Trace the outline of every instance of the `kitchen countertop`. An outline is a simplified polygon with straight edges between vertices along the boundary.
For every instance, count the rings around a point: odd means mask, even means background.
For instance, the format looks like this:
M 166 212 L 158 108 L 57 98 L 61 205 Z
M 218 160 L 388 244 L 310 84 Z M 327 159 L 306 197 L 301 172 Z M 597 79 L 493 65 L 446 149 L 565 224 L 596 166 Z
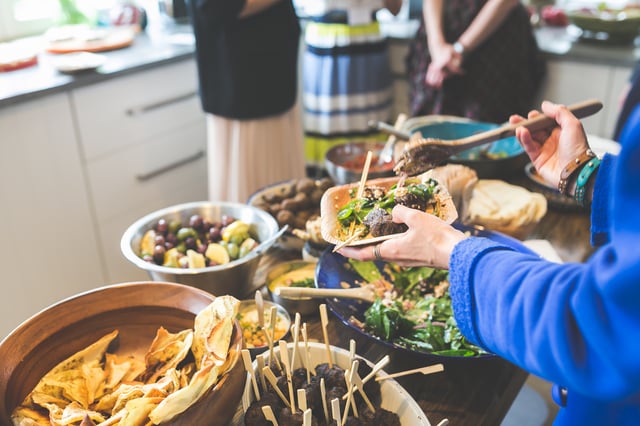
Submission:
M 57 55 L 45 52 L 43 48 L 39 54 L 37 65 L 15 71 L 0 73 L 0 107 L 6 106 L 26 100 L 104 81 L 122 75 L 193 57 L 195 47 L 190 25 L 175 25 L 165 31 L 143 32 L 137 34 L 132 45 L 128 47 L 111 51 L 98 53 L 107 57 L 106 63 L 94 71 L 84 71 L 72 74 L 62 73 L 56 70 L 52 63 L 52 58 Z M 38 39 L 34 38 L 33 43 L 37 45 Z
M 38 64 L 22 70 L 0 73 L 0 107 L 8 106 L 15 103 L 107 80 L 125 74 L 193 57 L 195 46 L 190 26 L 186 24 L 172 26 L 161 31 L 156 30 L 139 33 L 130 47 L 101 53 L 107 57 L 107 62 L 96 70 L 74 74 L 59 73 L 52 65 L 53 54 L 43 52 L 38 55 Z M 571 26 L 566 28 L 543 27 L 536 29 L 536 36 L 540 47 L 550 59 L 562 59 L 599 64 L 632 67 L 636 60 L 640 59 L 640 48 L 636 45 L 618 46 L 580 40 L 576 28 Z M 408 43 L 417 28 L 417 20 L 400 22 L 389 22 L 381 24 L 383 31 L 389 36 L 391 43 Z

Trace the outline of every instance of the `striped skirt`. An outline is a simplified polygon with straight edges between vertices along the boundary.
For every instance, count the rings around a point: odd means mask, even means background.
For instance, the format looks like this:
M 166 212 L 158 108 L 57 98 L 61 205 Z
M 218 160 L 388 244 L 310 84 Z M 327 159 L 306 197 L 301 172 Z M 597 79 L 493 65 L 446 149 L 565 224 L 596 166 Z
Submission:
M 392 96 L 391 77 L 387 41 L 381 34 L 378 22 L 355 26 L 340 23 L 308 22 L 305 31 L 306 48 L 303 58 L 303 96 L 305 139 L 305 157 L 307 166 L 323 170 L 325 153 L 331 146 L 350 141 L 375 140 L 383 140 L 387 137 L 368 127 L 369 120 L 388 122 L 391 118 Z

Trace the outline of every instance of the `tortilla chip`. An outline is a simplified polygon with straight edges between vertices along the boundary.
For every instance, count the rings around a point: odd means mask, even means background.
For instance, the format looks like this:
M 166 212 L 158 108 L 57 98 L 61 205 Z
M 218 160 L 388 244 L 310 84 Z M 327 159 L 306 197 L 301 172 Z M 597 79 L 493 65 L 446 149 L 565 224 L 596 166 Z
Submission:
M 196 365 L 198 368 L 202 368 L 202 361 L 206 353 L 212 354 L 223 363 L 227 356 L 233 330 L 233 326 L 237 313 L 240 302 L 235 298 L 231 296 L 219 296 L 196 316 L 194 327 L 194 338 L 192 346 L 192 351 L 195 357 Z
M 50 426 L 49 418 L 41 412 L 31 408 L 23 406 L 20 406 L 13 411 L 11 418 L 14 426 Z
M 145 382 L 154 382 L 168 370 L 171 368 L 176 368 L 180 362 L 182 362 L 189 353 L 193 340 L 193 331 L 189 329 L 184 330 L 177 333 L 169 333 L 165 328 L 161 327 L 157 331 L 156 336 L 145 356 L 146 371 L 142 375 L 140 379 Z

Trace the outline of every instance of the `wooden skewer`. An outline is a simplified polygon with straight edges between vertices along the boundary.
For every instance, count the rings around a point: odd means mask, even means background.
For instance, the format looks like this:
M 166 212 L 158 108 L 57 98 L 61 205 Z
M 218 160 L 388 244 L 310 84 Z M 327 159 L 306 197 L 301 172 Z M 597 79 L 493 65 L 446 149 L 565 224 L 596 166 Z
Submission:
M 277 357 L 275 357 L 273 351 L 275 335 L 275 324 L 277 320 L 277 307 L 273 305 L 270 309 L 270 320 L 269 325 L 270 337 L 268 338 L 269 348 L 269 364 L 274 363 L 280 372 L 282 372 L 282 367 Z M 265 334 L 269 334 L 266 331 L 265 329 Z
M 319 307 L 321 322 L 322 329 L 325 346 L 329 367 L 332 368 L 333 364 L 331 353 L 330 345 L 328 337 L 328 333 L 327 328 L 328 324 L 328 320 L 326 304 L 321 304 Z
M 264 304 L 262 296 L 262 293 L 258 289 L 255 293 L 255 299 L 256 307 L 258 314 L 258 322 L 261 328 L 264 330 L 265 323 L 264 322 Z
M 283 340 L 279 340 L 279 344 L 281 361 L 284 366 L 286 376 L 289 395 L 291 406 L 291 412 L 294 413 L 296 412 L 295 396 L 293 388 L 291 373 L 291 367 L 289 361 L 289 356 L 287 346 L 287 342 Z
M 364 228 L 360 228 L 351 235 L 346 239 L 335 245 L 332 251 L 333 252 L 335 252 L 354 241 L 355 240 L 361 235 L 364 230 Z
M 242 349 L 241 352 L 242 357 L 245 369 L 249 375 L 253 388 L 256 399 L 259 400 L 261 399 L 259 390 L 257 382 L 255 377 L 255 373 L 252 365 L 250 353 L 248 349 Z
M 268 405 L 264 405 L 266 406 L 261 407 L 263 413 L 266 419 L 267 420 L 271 422 L 273 426 L 278 426 L 278 423 L 276 418 L 270 406 Z
M 449 420 L 446 418 L 444 419 L 443 419 L 435 426 L 447 426 L 449 424 Z
M 362 383 L 364 384 L 366 383 L 372 378 L 385 366 L 389 363 L 390 359 L 388 355 L 385 355 L 381 360 L 376 363 L 369 374 L 362 379 Z M 343 401 L 347 398 L 348 392 L 342 396 Z
M 350 406 L 352 408 L 354 413 L 354 417 L 358 417 L 357 409 L 353 395 L 354 395 L 354 389 L 352 383 L 353 363 L 351 368 L 345 371 L 345 381 L 348 389 L 347 394 L 347 399 L 344 413 L 342 413 L 342 419 L 340 424 L 343 426 L 346 424 Z
M 306 371 L 307 383 L 311 383 L 311 374 L 310 372 L 311 368 L 309 354 L 308 338 L 307 327 L 306 321 L 302 326 L 302 333 L 304 345 L 304 360 Z
M 270 367 L 265 366 L 262 371 L 264 376 L 269 382 L 276 393 L 287 407 L 290 407 L 290 403 L 289 401 L 279 388 L 277 384 L 277 379 L 274 374 Z
M 257 368 L 258 366 L 256 373 L 258 376 L 263 390 L 266 390 L 266 382 L 263 374 L 262 373 L 264 366 L 265 368 L 264 354 L 258 354 L 257 356 L 256 354 Z
M 366 183 L 372 157 L 372 151 L 368 151 L 363 169 L 362 174 L 357 193 L 356 199 L 358 199 L 362 198 L 362 196 L 365 186 Z
M 340 403 L 338 398 L 335 398 L 331 400 L 332 415 L 333 420 L 337 422 L 337 424 L 341 424 L 341 423 Z
M 307 406 L 306 393 L 305 389 L 297 389 L 298 406 L 302 412 L 306 411 L 308 407 Z
M 350 339 L 349 346 L 350 350 L 349 351 L 349 362 L 352 363 L 354 362 L 356 351 L 356 343 L 354 339 Z
M 443 364 L 436 364 L 434 365 L 428 366 L 396 373 L 390 374 L 386 376 L 382 377 L 377 377 L 375 381 L 382 381 L 388 379 L 407 375 L 420 373 L 424 375 L 430 374 L 438 372 L 444 371 Z
M 310 408 L 303 411 L 303 422 L 302 426 L 312 426 L 312 411 Z
M 296 312 L 295 317 L 294 324 L 292 328 L 293 338 L 294 342 L 291 360 L 291 364 L 290 366 L 292 371 L 295 370 L 295 362 L 296 358 L 299 348 L 299 342 L 300 326 L 301 316 L 299 312 Z
M 358 373 L 358 360 L 355 360 L 354 363 L 355 365 L 354 370 L 352 373 L 351 381 L 356 387 L 362 397 L 367 405 L 367 406 L 371 412 L 375 412 L 375 408 L 368 397 L 364 391 L 364 385 Z
M 327 403 L 326 396 L 326 389 L 325 382 L 324 378 L 321 378 L 320 383 L 320 387 L 324 417 L 328 423 L 329 420 L 329 416 Z

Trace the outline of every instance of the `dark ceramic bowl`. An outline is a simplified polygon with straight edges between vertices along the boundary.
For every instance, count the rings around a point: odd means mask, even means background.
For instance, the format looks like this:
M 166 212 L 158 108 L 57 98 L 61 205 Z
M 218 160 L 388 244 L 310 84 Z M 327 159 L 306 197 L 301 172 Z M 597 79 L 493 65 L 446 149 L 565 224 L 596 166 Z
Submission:
M 528 161 L 528 157 L 515 137 L 510 137 L 486 145 L 473 148 L 450 158 L 450 162 L 467 166 L 475 170 L 479 178 L 503 178 L 522 173 L 524 167 Z M 423 137 L 450 140 L 462 138 L 497 128 L 499 124 L 472 121 L 464 118 L 449 116 L 426 116 L 409 119 L 405 124 L 405 130 L 411 133 L 420 132 Z

